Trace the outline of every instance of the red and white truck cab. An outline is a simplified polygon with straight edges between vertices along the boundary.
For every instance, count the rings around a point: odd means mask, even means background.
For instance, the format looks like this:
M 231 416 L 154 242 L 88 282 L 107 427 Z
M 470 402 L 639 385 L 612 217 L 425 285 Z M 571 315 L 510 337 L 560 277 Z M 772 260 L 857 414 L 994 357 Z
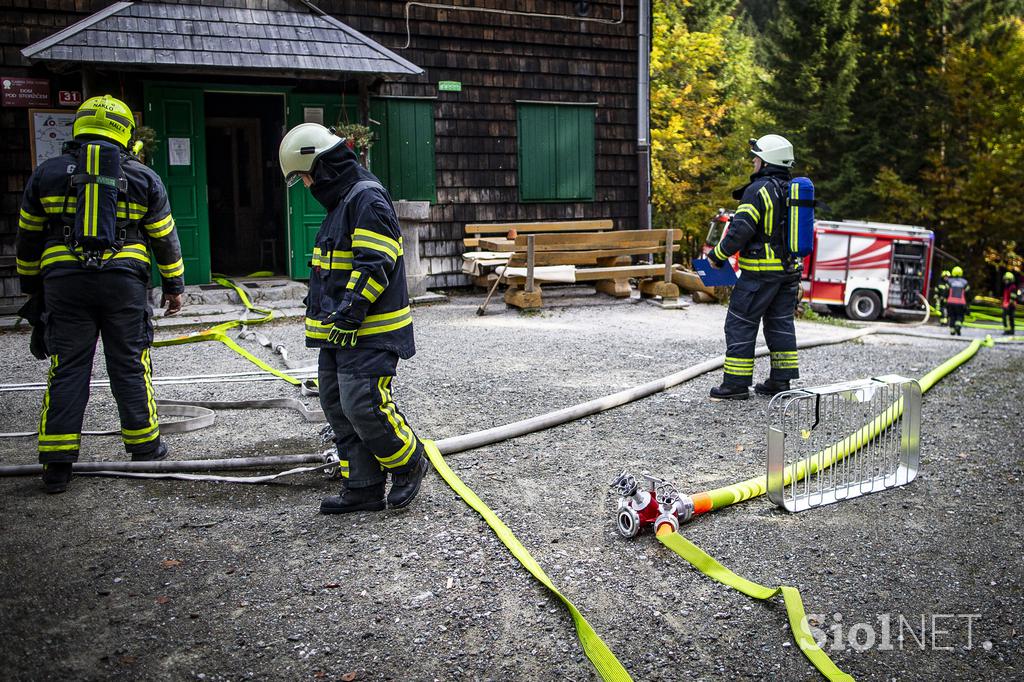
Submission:
M 927 300 L 934 246 L 934 232 L 921 227 L 872 222 L 850 221 L 816 221 L 814 251 L 805 260 L 802 277 L 803 299 L 818 309 L 826 307 L 833 312 L 845 311 L 848 317 L 857 320 L 873 320 L 884 314 L 922 312 L 926 305 L 920 297 Z

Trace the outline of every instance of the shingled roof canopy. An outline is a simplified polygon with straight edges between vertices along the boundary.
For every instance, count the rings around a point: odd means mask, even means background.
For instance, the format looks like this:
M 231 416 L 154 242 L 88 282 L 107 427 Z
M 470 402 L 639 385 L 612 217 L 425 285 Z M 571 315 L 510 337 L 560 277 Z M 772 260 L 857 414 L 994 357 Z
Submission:
M 420 68 L 329 15 L 307 11 L 260 10 L 152 2 L 118 2 L 57 33 L 22 50 L 24 57 L 34 60 L 112 65 L 121 69 L 158 67 L 162 70 L 278 74 L 300 74 L 307 77 L 336 77 L 339 72 L 384 75 L 415 75 L 424 72 Z

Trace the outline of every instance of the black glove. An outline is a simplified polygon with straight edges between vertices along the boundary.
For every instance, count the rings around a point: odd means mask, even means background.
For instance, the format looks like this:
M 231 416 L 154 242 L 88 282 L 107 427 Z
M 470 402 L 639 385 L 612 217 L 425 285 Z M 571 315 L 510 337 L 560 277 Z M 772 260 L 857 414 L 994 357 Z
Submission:
M 32 327 L 29 346 L 31 354 L 37 359 L 44 360 L 50 356 L 45 341 L 45 322 L 46 315 L 44 305 L 44 300 L 42 292 L 31 296 L 25 304 L 18 311 L 18 316 L 26 320 Z
M 338 311 L 332 313 L 324 320 L 325 324 L 332 324 L 333 326 L 328 336 L 328 341 L 341 347 L 350 346 L 354 348 L 357 343 L 357 333 L 365 318 L 369 302 L 364 298 L 351 291 L 346 291 Z
M 707 257 L 708 262 L 711 267 L 715 269 L 721 268 L 724 263 L 717 260 L 713 252 L 710 252 Z
M 29 345 L 31 354 L 38 360 L 46 360 L 50 354 L 45 342 L 45 325 L 41 324 L 33 327 L 31 332 Z

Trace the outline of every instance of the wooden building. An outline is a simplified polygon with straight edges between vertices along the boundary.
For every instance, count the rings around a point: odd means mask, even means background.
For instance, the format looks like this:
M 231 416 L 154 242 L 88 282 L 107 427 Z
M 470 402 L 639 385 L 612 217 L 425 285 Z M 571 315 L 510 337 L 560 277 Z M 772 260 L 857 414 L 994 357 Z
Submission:
M 267 269 L 298 279 L 307 277 L 311 241 L 323 213 L 300 187 L 287 191 L 277 171 L 276 145 L 285 128 L 308 119 L 329 124 L 369 123 L 376 136 L 367 160 L 397 201 L 420 202 L 419 251 L 431 289 L 467 284 L 461 272 L 462 231 L 465 223 L 610 218 L 623 230 L 643 225 L 637 138 L 637 1 L 467 0 L 457 3 L 354 0 L 203 0 L 119 2 L 60 0 L 37 3 L 0 0 L 0 40 L 4 45 L 1 78 L 25 86 L 21 99 L 5 97 L 0 112 L 0 287 L 0 306 L 19 300 L 12 252 L 20 192 L 37 156 L 48 148 L 45 126 L 61 128 L 82 98 L 108 92 L 128 101 L 159 140 L 150 161 L 167 182 L 186 257 L 186 281 L 203 285 L 214 271 L 238 274 Z

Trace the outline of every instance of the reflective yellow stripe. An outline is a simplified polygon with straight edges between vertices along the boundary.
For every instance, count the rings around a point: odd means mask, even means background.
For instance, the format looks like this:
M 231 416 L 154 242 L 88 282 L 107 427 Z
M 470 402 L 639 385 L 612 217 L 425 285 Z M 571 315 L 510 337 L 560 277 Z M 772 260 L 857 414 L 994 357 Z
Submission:
M 351 270 L 353 266 L 352 264 L 354 253 L 350 251 L 333 250 L 328 252 L 322 252 L 319 247 L 315 247 L 313 253 L 312 266 L 333 270 Z
M 362 248 L 377 251 L 383 253 L 389 257 L 392 261 L 396 261 L 402 254 L 402 247 L 399 242 L 384 235 L 361 228 L 357 228 L 353 231 L 352 248 L 357 249 Z
M 359 336 L 364 336 L 384 333 L 404 327 L 412 323 L 411 309 L 407 306 L 401 309 L 391 312 L 367 316 L 357 334 Z M 305 332 L 307 337 L 315 339 L 326 339 L 333 325 L 324 323 L 313 318 L 305 317 Z
M 777 258 L 754 259 L 739 257 L 739 263 L 742 270 L 749 271 L 762 272 L 779 271 L 783 271 L 782 261 Z
M 46 216 L 38 216 L 34 214 L 30 213 L 23 209 L 20 209 L 20 218 L 26 221 L 35 225 L 44 225 L 47 219 Z
M 772 233 L 774 221 L 773 219 L 774 209 L 774 205 L 766 187 L 763 185 L 759 191 L 765 206 L 765 220 L 763 226 L 766 235 L 770 237 Z
M 38 437 L 40 442 L 47 440 L 49 436 L 47 433 L 47 420 L 50 403 L 50 391 L 53 379 L 59 365 L 59 356 L 55 354 L 50 356 L 50 366 L 47 377 L 47 387 L 45 391 L 40 414 L 40 422 L 38 432 Z
M 144 224 L 144 229 L 151 238 L 160 238 L 170 233 L 174 228 L 175 224 L 172 215 L 168 214 L 167 216 L 154 222 Z
M 741 204 L 735 212 L 734 217 L 742 213 L 745 213 L 751 216 L 756 224 L 760 219 L 760 214 L 754 205 L 747 203 L 749 204 Z
M 714 252 L 716 256 L 719 260 L 724 261 L 728 260 L 728 256 L 724 252 L 721 247 L 721 243 L 715 246 Z
M 80 443 L 73 443 L 75 444 L 57 445 L 38 445 L 38 452 L 71 451 L 80 449 Z
M 20 208 L 19 223 L 19 228 L 28 231 L 35 232 L 42 231 L 45 226 L 47 220 L 46 216 L 37 216 L 28 212 Z
M 159 437 L 159 424 L 156 407 L 155 398 L 155 394 L 152 383 L 152 370 L 150 352 L 150 348 L 145 348 L 142 353 L 140 359 L 142 366 L 147 398 L 147 408 L 149 419 L 149 428 L 152 434 L 136 439 L 123 439 L 126 444 L 136 444 L 154 440 Z
M 175 262 L 168 265 L 158 264 L 158 268 L 162 276 L 166 278 L 178 277 L 184 274 L 184 267 L 182 259 L 179 259 Z
M 32 261 L 25 261 L 20 259 L 16 259 L 16 269 L 18 275 L 29 276 L 38 275 L 40 272 L 40 260 Z
M 798 240 L 798 224 L 799 220 L 798 213 L 798 207 L 794 205 L 790 207 L 789 221 L 790 225 L 790 251 L 796 253 L 799 247 Z M 793 182 L 790 186 L 790 192 L 791 198 L 795 200 L 799 199 L 799 184 Z
M 371 277 L 368 277 L 367 281 L 362 292 L 362 296 L 372 303 L 376 301 L 386 288 Z
M 379 377 L 378 382 L 378 391 L 381 397 L 379 409 L 386 417 L 396 436 L 404 444 L 396 453 L 384 458 L 377 457 L 378 463 L 388 468 L 398 468 L 407 464 L 415 449 L 417 439 L 394 404 L 388 387 L 393 377 Z
M 59 442 L 70 441 L 80 442 L 80 434 L 51 434 L 47 435 L 39 435 L 39 441 L 55 441 Z
M 754 367 L 754 358 L 742 358 L 725 356 L 723 369 L 725 373 L 740 376 L 752 376 Z
M 82 247 L 76 248 L 74 253 L 64 245 L 57 245 L 44 250 L 40 266 L 44 269 L 59 262 L 78 262 L 78 258 L 75 253 L 82 254 Z M 103 257 L 104 261 L 112 259 L 135 259 L 150 265 L 150 259 L 145 245 L 139 244 L 126 244 L 116 253 L 110 249 L 105 251 Z

